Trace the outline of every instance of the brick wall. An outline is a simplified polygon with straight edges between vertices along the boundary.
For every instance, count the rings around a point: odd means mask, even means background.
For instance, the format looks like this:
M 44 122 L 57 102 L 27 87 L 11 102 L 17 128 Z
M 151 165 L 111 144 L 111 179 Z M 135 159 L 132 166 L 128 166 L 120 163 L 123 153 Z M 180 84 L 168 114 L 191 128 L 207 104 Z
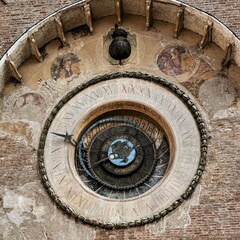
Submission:
M 231 30 L 236 33 L 237 36 L 240 37 L 240 2 L 237 0 L 186 0 L 181 1 L 192 6 L 200 9 L 212 15 L 223 23 Z
M 58 0 L 54 1 L 48 0 L 41 0 L 37 1 L 33 0 L 26 1 L 26 0 L 11 1 L 7 4 L 3 4 L 2 0 L 0 2 L 0 58 L 4 53 L 17 39 L 19 37 L 25 32 L 32 26 L 49 15 L 57 10 L 70 4 L 79 1 L 73 0 Z
M 32 0 L 27 1 L 25 0 L 12 1 L 8 0 L 9 4 L 5 5 L 2 0 L 0 2 L 0 58 L 4 53 L 17 39 L 20 36 L 36 23 L 55 11 L 72 3 L 79 2 L 75 0 L 57 0 L 53 1 L 47 0 L 42 0 L 38 1 Z M 240 2 L 237 0 L 227 0 L 229 1 L 221 0 L 185 0 L 181 2 L 183 2 L 191 5 L 207 12 L 211 14 L 217 18 L 233 31 L 237 34 L 238 38 L 240 35 Z

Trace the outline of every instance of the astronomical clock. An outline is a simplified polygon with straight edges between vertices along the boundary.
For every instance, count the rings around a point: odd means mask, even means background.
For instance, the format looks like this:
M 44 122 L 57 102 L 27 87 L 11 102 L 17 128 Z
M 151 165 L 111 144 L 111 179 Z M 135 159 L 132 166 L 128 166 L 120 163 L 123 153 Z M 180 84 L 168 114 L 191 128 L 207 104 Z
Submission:
M 79 1 L 50 16 L 21 38 L 8 52 L 0 74 L 10 73 L 16 84 L 11 92 L 11 82 L 6 81 L 2 119 L 19 119 L 33 126 L 40 176 L 47 192 L 57 206 L 76 219 L 95 226 L 106 228 L 120 228 L 138 226 L 154 222 L 173 212 L 192 195 L 203 173 L 207 157 L 209 134 L 205 123 L 220 111 L 237 104 L 237 93 L 231 82 L 238 81 L 237 71 L 229 82 L 227 69 L 231 63 L 232 69 L 238 69 L 233 63 L 238 61 L 239 46 L 237 40 L 234 45 L 232 35 L 215 20 L 193 8 L 176 1 L 97 1 Z M 223 32 L 227 40 L 223 43 Z M 7 104 L 10 108 L 5 111 Z
M 102 227 L 111 228 L 119 228 L 140 225 L 155 221 L 163 217 L 175 209 L 192 194 L 203 172 L 206 160 L 207 148 L 207 135 L 204 121 L 199 109 L 192 98 L 179 87 L 164 78 L 138 71 L 117 71 L 92 78 L 70 90 L 54 107 L 46 120 L 41 136 L 38 154 L 40 169 L 47 190 L 56 203 L 65 211 L 76 218 L 88 223 Z M 108 45 L 109 59 L 116 61 L 120 68 L 133 51 L 127 31 L 116 25 L 111 34 L 112 38 Z M 164 52 L 158 57 L 158 64 L 166 70 L 170 67 L 160 65 L 164 62 L 159 58 L 166 56 Z M 174 48 L 175 51 L 181 51 L 188 56 L 184 48 Z M 172 71 L 177 70 L 172 66 Z

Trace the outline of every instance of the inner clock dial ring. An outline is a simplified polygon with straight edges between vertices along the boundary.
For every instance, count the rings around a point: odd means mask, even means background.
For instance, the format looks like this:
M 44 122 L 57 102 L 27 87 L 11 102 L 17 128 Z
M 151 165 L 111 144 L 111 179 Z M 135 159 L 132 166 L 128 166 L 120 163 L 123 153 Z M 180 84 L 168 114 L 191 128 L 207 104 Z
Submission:
M 127 199 L 139 196 L 145 193 L 151 189 L 161 181 L 162 181 L 171 165 L 171 160 L 175 151 L 170 151 L 173 146 L 172 135 L 165 132 L 157 120 L 162 118 L 152 109 L 136 102 L 118 101 L 119 102 L 106 103 L 98 107 L 91 112 L 81 121 L 81 125 L 77 124 L 74 132 L 74 137 L 78 143 L 76 151 L 76 166 L 77 172 L 84 185 L 95 193 L 111 199 Z M 126 147 L 132 148 L 132 152 L 126 149 L 125 153 L 117 151 L 111 147 L 116 143 L 121 151 Z
M 93 140 L 88 151 L 88 162 L 90 170 L 97 181 L 110 188 L 117 189 L 129 189 L 138 186 L 148 178 L 154 169 L 156 160 L 154 144 L 148 136 L 142 131 L 133 126 L 129 126 L 124 124 L 119 125 L 114 125 L 107 128 L 100 132 Z

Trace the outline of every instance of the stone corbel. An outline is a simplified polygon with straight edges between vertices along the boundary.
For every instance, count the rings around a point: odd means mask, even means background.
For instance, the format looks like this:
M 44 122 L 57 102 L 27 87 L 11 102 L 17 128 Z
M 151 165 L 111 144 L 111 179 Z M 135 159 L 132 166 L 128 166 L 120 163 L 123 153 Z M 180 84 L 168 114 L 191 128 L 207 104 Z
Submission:
M 59 16 L 56 16 L 55 18 L 55 22 L 58 36 L 60 39 L 63 46 L 67 45 L 67 41 L 64 33 L 62 23 Z
M 212 41 L 212 34 L 213 24 L 212 22 L 208 22 L 208 23 L 209 24 L 205 25 L 203 38 L 202 39 L 200 43 L 199 44 L 200 48 L 203 49 L 208 43 Z
M 37 44 L 35 40 L 32 35 L 31 36 L 30 34 L 28 39 L 30 47 L 31 53 L 33 55 L 38 59 L 38 61 L 42 62 L 43 60 L 43 58 L 41 54 L 38 49 Z
M 10 75 L 11 76 L 19 82 L 22 83 L 22 77 L 18 70 L 17 69 L 17 68 L 15 64 L 11 59 L 7 59 L 6 62 Z
M 92 19 L 91 11 L 90 6 L 89 2 L 88 4 L 87 2 L 84 6 L 85 16 L 87 24 L 89 28 L 91 34 L 93 32 Z
M 123 11 L 122 4 L 122 0 L 115 0 L 115 4 L 116 10 L 117 19 L 119 26 L 122 22 L 122 17 Z
M 232 62 L 234 58 L 234 44 L 230 43 L 227 48 L 227 50 L 225 56 L 222 61 L 221 64 L 223 69 L 224 68 L 228 68 Z
M 5 0 L 2 0 L 3 3 L 7 5 L 9 3 Z
M 149 30 L 152 24 L 152 0 L 146 0 L 146 29 Z
M 179 35 L 181 31 L 184 27 L 184 10 L 182 7 L 182 9 L 178 11 L 176 21 L 176 25 L 174 33 L 174 37 L 177 38 L 178 38 Z

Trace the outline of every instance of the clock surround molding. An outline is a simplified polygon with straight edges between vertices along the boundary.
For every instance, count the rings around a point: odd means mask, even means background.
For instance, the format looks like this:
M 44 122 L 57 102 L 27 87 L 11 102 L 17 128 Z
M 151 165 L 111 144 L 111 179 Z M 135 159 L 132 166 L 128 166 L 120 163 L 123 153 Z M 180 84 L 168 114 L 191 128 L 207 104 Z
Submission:
M 197 185 L 202 175 L 205 168 L 207 153 L 208 136 L 205 124 L 201 114 L 197 106 L 186 93 L 174 84 L 162 78 L 139 72 L 117 72 L 98 76 L 78 86 L 64 96 L 54 108 L 45 122 L 41 136 L 38 152 L 39 167 L 43 182 L 48 192 L 52 198 L 58 205 L 62 209 L 69 214 L 77 219 L 90 224 L 106 228 L 121 228 L 133 226 L 137 226 L 156 221 L 162 218 L 175 209 L 183 202 L 190 197 Z M 45 164 L 44 153 L 45 144 L 49 128 L 50 128 L 52 123 L 59 112 L 72 98 L 85 89 L 86 89 L 99 83 L 121 78 L 136 79 L 159 85 L 175 95 L 188 109 L 194 120 L 199 133 L 199 154 L 200 152 L 195 174 L 189 184 L 179 197 L 172 202 L 164 209 L 156 213 L 130 221 L 124 221 L 116 222 L 96 220 L 96 219 L 83 216 L 70 207 L 65 201 L 58 196 L 53 188 L 48 176 L 47 173 Z

